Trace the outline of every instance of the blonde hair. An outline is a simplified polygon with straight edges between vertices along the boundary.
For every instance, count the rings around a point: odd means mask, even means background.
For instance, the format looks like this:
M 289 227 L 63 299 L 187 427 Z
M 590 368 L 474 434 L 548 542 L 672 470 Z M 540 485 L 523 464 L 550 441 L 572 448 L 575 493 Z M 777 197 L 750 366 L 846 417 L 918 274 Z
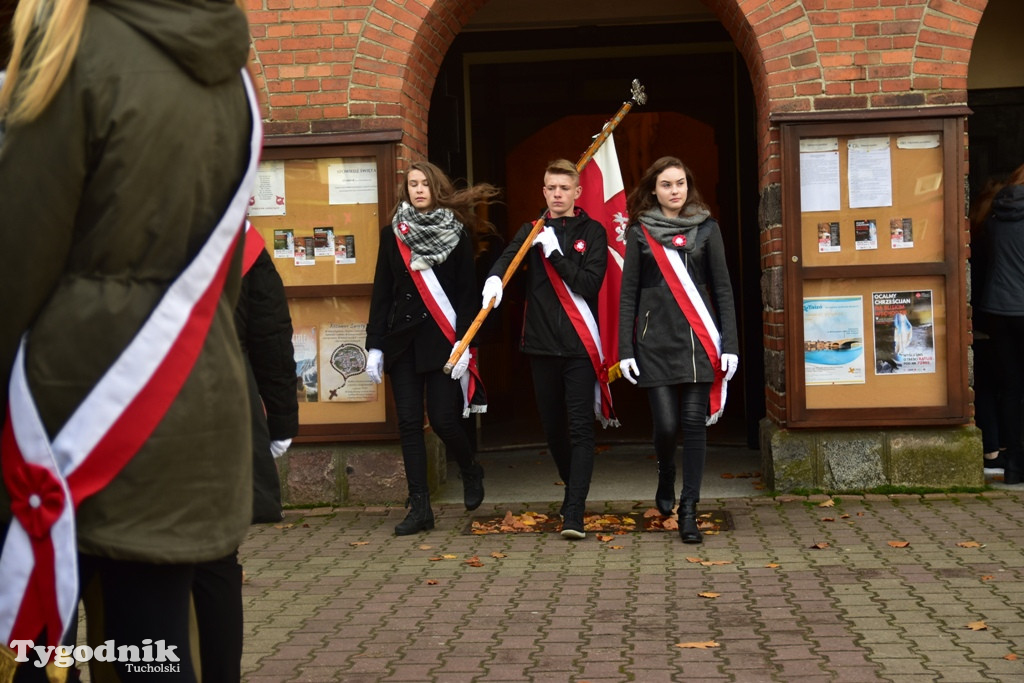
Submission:
M 579 183 L 579 173 L 575 164 L 568 160 L 563 158 L 554 160 L 549 162 L 545 170 L 545 175 L 566 175 L 572 178 L 574 182 Z
M 0 116 L 10 124 L 33 121 L 46 109 L 64 82 L 70 70 L 79 45 L 89 2 L 82 0 L 20 0 L 12 18 L 12 48 L 5 81 L 0 92 Z
M 52 101 L 68 76 L 79 46 L 89 4 L 88 0 L 19 0 L 11 22 L 12 44 L 6 78 L 0 91 L 0 120 L 5 120 L 8 125 L 32 121 L 40 115 Z M 234 0 L 234 4 L 245 13 L 244 0 Z

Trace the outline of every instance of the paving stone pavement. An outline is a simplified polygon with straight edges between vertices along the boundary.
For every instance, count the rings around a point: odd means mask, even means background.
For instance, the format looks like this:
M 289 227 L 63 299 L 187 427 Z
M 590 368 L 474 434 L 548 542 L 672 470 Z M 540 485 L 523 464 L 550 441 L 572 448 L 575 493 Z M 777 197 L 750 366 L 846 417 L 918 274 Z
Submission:
M 603 542 L 590 532 L 583 541 L 567 541 L 556 534 L 465 535 L 471 517 L 528 511 L 556 513 L 555 503 L 492 503 L 471 514 L 454 504 L 435 505 L 436 529 L 413 536 L 395 538 L 392 527 L 405 516 L 403 509 L 366 507 L 289 511 L 283 524 L 254 526 L 239 553 L 246 573 L 244 677 L 249 683 L 422 681 L 465 682 L 739 681 L 952 682 L 1024 680 L 1024 492 L 1015 488 L 968 494 L 836 496 L 826 508 L 827 495 L 704 499 L 698 511 L 725 510 L 735 527 L 707 537 L 702 545 L 683 545 L 674 532 L 633 532 Z M 627 500 L 590 503 L 592 513 L 643 512 L 652 502 Z

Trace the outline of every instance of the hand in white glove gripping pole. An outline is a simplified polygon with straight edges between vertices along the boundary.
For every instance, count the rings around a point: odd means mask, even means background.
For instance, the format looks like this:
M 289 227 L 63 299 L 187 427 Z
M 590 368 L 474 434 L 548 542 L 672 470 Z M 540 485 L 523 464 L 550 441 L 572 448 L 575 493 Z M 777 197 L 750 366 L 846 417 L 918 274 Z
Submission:
M 738 356 L 734 354 L 723 354 L 721 357 L 721 370 L 726 373 L 725 381 L 731 380 L 737 370 L 738 364 Z
M 634 376 L 639 376 L 638 366 L 633 358 L 629 358 L 620 360 L 619 367 L 621 373 L 623 377 L 636 386 L 637 382 Z
M 292 439 L 285 439 L 283 440 L 275 440 L 270 442 L 270 450 L 274 459 L 281 457 L 288 449 L 292 443 Z
M 553 228 L 546 226 L 537 236 L 534 240 L 531 246 L 535 246 L 540 245 L 544 252 L 545 258 L 550 258 L 551 254 L 556 251 L 560 254 L 563 254 Z
M 377 384 L 382 383 L 383 368 L 382 351 L 375 349 L 369 349 L 368 353 L 366 371 L 370 379 Z
M 493 308 L 497 308 L 501 302 L 503 289 L 501 277 L 496 276 L 491 276 L 485 281 L 482 292 L 482 308 L 486 308 L 491 300 L 494 299 Z
M 452 380 L 459 380 L 465 373 L 467 371 L 470 359 L 470 351 L 468 346 L 463 352 L 452 368 L 450 375 Z M 457 342 L 453 347 L 452 352 L 454 354 L 459 345 Z

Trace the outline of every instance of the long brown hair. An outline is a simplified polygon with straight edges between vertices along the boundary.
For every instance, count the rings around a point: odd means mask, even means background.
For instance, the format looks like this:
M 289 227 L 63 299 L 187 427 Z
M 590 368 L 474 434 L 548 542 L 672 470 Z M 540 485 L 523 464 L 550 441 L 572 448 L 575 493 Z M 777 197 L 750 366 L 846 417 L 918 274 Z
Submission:
M 402 201 L 411 203 L 408 191 L 408 174 L 415 170 L 422 172 L 426 178 L 431 194 L 433 208 L 445 208 L 451 210 L 474 239 L 475 244 L 479 235 L 487 233 L 496 233 L 494 225 L 477 215 L 477 208 L 497 202 L 500 195 L 500 189 L 488 183 L 480 183 L 461 189 L 456 189 L 453 183 L 439 167 L 427 161 L 418 161 L 411 164 L 399 184 L 397 195 L 399 199 L 392 214 L 396 212 Z
M 689 167 L 684 164 L 679 158 L 671 156 L 665 156 L 656 160 L 645 172 L 636 186 L 630 192 L 627 198 L 627 212 L 632 222 L 637 222 L 642 213 L 658 206 L 658 202 L 654 193 L 658 176 L 668 168 L 677 168 L 683 171 L 686 177 L 687 187 L 687 198 L 681 210 L 681 214 L 686 213 L 688 208 L 692 205 L 707 209 Z

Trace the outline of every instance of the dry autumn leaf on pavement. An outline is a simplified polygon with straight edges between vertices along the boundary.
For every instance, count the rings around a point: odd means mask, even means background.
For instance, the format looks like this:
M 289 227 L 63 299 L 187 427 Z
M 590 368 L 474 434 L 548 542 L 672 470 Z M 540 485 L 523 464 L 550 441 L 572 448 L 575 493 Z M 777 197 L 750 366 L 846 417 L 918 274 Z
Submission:
M 965 627 L 973 631 L 987 630 L 987 625 L 985 621 L 979 620 L 980 621 L 969 622 Z
M 888 540 L 887 545 L 894 548 L 905 548 L 910 546 L 910 542 L 906 541 L 900 541 L 894 540 L 889 542 Z
M 982 544 L 975 541 L 963 541 L 956 544 L 958 547 L 967 548 L 979 548 L 984 546 Z
M 704 598 L 715 598 L 720 597 L 721 594 L 716 592 L 709 592 L 705 591 L 707 592 L 702 592 L 698 593 L 698 596 Z
M 829 542 L 819 542 L 810 546 L 811 549 L 826 549 L 830 547 Z
M 832 507 L 835 505 L 835 501 L 833 499 L 829 499 L 822 502 L 817 506 L 820 507 Z
M 720 647 L 719 643 L 713 640 L 698 642 L 684 642 L 675 644 L 675 647 L 680 648 L 688 648 L 707 649 Z

